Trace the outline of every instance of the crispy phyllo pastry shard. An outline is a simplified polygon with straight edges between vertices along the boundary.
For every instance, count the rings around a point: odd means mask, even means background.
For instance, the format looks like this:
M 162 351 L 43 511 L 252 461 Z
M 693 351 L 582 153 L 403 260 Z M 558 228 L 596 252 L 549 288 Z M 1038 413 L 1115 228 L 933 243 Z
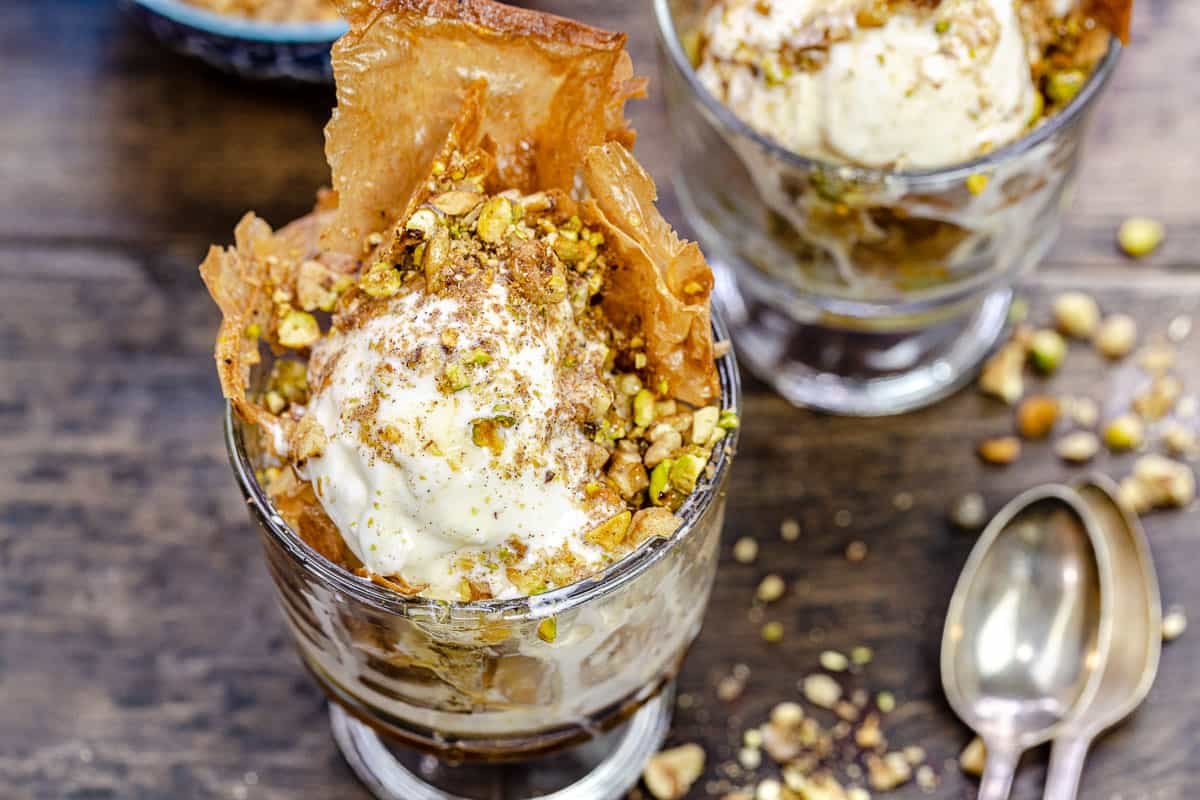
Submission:
M 623 102 L 644 92 L 644 81 L 634 78 L 623 34 L 611 33 L 549 15 L 481 0 L 343 0 L 338 4 L 351 29 L 333 48 L 333 64 L 339 102 L 326 131 L 328 157 L 339 202 L 338 214 L 327 235 L 331 246 L 353 252 L 367 235 L 393 224 L 404 211 L 461 112 L 465 86 L 479 80 L 488 86 L 481 127 L 491 140 L 496 166 L 489 188 L 531 191 L 553 189 L 570 190 L 587 148 L 613 139 L 631 145 L 633 136 L 623 117 Z

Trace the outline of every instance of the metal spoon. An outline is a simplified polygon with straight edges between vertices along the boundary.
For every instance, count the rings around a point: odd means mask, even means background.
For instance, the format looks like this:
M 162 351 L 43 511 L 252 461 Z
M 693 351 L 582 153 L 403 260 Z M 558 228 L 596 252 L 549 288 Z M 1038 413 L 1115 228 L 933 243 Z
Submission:
M 1161 607 L 1156 573 L 1144 532 L 1136 517 L 1124 511 L 1116 500 L 1118 488 L 1112 479 L 1096 474 L 1078 483 L 1076 489 L 1100 525 L 1108 543 L 1113 572 L 1113 630 L 1120 633 L 1114 637 L 1096 692 L 1089 705 L 1078 710 L 1060 729 L 1055 738 L 1044 797 L 1048 800 L 1074 800 L 1077 795 L 1084 760 L 1093 739 L 1129 715 L 1144 699 L 1156 676 L 1161 648 Z
M 1107 546 L 1088 510 L 1072 489 L 1050 484 L 1027 491 L 1008 504 L 988 525 L 969 557 L 951 600 L 942 642 L 941 671 L 946 696 L 958 716 L 981 736 L 988 752 L 978 800 L 1004 800 L 1008 797 L 1022 751 L 1050 739 L 1071 710 L 1090 700 L 1098 684 L 1098 667 L 1104 663 L 1111 636 L 1111 572 Z

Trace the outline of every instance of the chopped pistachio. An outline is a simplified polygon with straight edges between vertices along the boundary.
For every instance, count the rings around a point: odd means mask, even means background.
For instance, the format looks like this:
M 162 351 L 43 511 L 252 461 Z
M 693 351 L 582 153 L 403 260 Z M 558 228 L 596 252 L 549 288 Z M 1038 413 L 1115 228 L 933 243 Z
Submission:
M 695 453 L 689 452 L 682 454 L 674 460 L 669 473 L 669 479 L 672 486 L 677 490 L 685 495 L 693 491 L 707 463 L 705 458 Z
M 585 540 L 602 548 L 609 551 L 616 550 L 624 541 L 631 525 L 632 514 L 628 509 L 617 514 L 593 528 L 584 535 Z
M 476 192 L 453 190 L 438 195 L 430 199 L 429 203 L 443 213 L 452 216 L 462 216 L 473 210 L 483 199 L 483 195 Z
M 741 537 L 735 543 L 733 549 L 733 555 L 735 560 L 740 563 L 745 564 L 753 563 L 757 558 L 759 547 L 757 541 L 750 537 Z
M 1104 433 L 1105 444 L 1112 450 L 1117 451 L 1131 450 L 1140 446 L 1144 439 L 1144 427 L 1139 417 L 1133 414 L 1123 414 L 1110 422 L 1106 427 Z
M 986 190 L 990 180 L 990 176 L 984 173 L 974 173 L 966 178 L 966 186 L 969 192 L 973 195 L 980 195 Z
M 896 701 L 894 695 L 890 692 L 884 691 L 877 694 L 876 699 L 876 705 L 882 713 L 891 713 L 896 708 Z
M 483 419 L 472 422 L 472 441 L 476 446 L 488 448 L 498 455 L 503 451 L 504 440 L 498 428 L 496 421 L 492 419 Z
M 1048 374 L 1058 369 L 1067 354 L 1067 344 L 1061 335 L 1056 331 L 1049 329 L 1042 329 L 1034 333 L 1030 340 L 1029 353 L 1031 362 L 1040 372 Z
M 460 391 L 470 386 L 470 380 L 462 366 L 457 363 L 450 363 L 445 366 L 443 373 L 443 387 L 450 393 Z
M 769 604 L 778 600 L 782 597 L 785 591 L 786 585 L 781 577 L 774 574 L 769 574 L 760 583 L 756 591 L 756 596 L 759 601 Z
M 1128 315 L 1118 313 L 1106 317 L 1100 325 L 1093 339 L 1093 344 L 1100 353 L 1111 359 L 1119 359 L 1129 354 L 1135 345 L 1137 336 L 1137 328 L 1135 320 Z
M 1160 246 L 1165 236 L 1165 229 L 1162 223 L 1150 218 L 1142 217 L 1131 217 L 1123 222 L 1118 232 L 1118 242 L 1122 250 L 1132 258 L 1141 258 L 1151 254 Z
M 655 397 L 652 391 L 644 389 L 640 389 L 634 397 L 633 402 L 634 421 L 636 425 L 643 428 L 648 427 L 654 422 L 655 416 Z
M 1100 444 L 1099 438 L 1090 431 L 1074 431 L 1060 438 L 1055 444 L 1055 453 L 1065 461 L 1076 463 L 1083 463 L 1094 457 L 1099 450 Z
M 648 492 L 651 503 L 655 505 L 664 505 L 666 498 L 666 494 L 670 486 L 670 475 L 675 462 L 671 459 L 664 459 L 655 466 L 650 474 Z
M 784 541 L 793 542 L 799 539 L 801 532 L 801 528 L 799 522 L 793 518 L 788 518 L 781 523 L 780 530 L 780 535 Z
M 863 645 L 852 648 L 850 656 L 852 663 L 859 666 L 863 666 L 870 663 L 873 658 L 873 652 L 871 648 Z
M 717 427 L 727 430 L 732 430 L 738 428 L 740 423 L 738 413 L 731 409 L 723 409 L 720 413 L 717 423 Z
M 784 632 L 782 623 L 776 621 L 772 621 L 767 623 L 762 627 L 761 634 L 764 641 L 771 643 L 777 643 L 783 640 Z
M 504 236 L 513 220 L 513 207 L 509 200 L 502 196 L 493 196 L 483 203 L 477 223 L 477 231 L 479 238 L 488 243 L 495 244 L 503 240 Z
M 1086 82 L 1086 74 L 1083 70 L 1075 69 L 1067 69 L 1053 72 L 1049 75 L 1046 85 L 1046 93 L 1053 102 L 1059 105 L 1064 105 L 1070 102 L 1075 97 Z
M 986 761 L 986 749 L 982 738 L 977 736 L 972 739 L 963 750 L 959 758 L 959 765 L 963 772 L 976 777 L 982 776 Z
M 642 383 L 640 377 L 635 373 L 622 373 L 616 377 L 615 381 L 618 390 L 623 394 L 629 396 L 635 396 L 642 388 Z
M 843 654 L 839 652 L 831 650 L 826 650 L 821 653 L 819 657 L 819 661 L 822 667 L 832 672 L 841 672 L 846 670 L 849 666 L 849 659 Z
M 770 713 L 770 724 L 785 729 L 794 729 L 803 722 L 805 715 L 802 707 L 797 703 L 788 701 L 777 704 Z
M 696 410 L 693 414 L 692 427 L 692 443 L 698 445 L 705 445 L 717 428 L 720 410 L 717 406 L 707 406 Z
M 1188 457 L 1195 455 L 1200 447 L 1196 433 L 1178 422 L 1171 422 L 1166 425 L 1162 432 L 1162 439 L 1169 453 L 1175 456 Z
M 1075 291 L 1062 293 L 1055 298 L 1053 305 L 1053 312 L 1058 329 L 1065 335 L 1083 339 L 1093 336 L 1100 319 L 1100 310 L 1094 299 L 1085 293 Z
M 1162 641 L 1169 642 L 1178 638 L 1185 632 L 1188 622 L 1186 614 L 1181 608 L 1173 608 L 1162 618 Z
M 825 709 L 832 709 L 842 697 L 842 689 L 835 679 L 822 673 L 814 673 L 805 677 L 802 686 L 805 697 L 812 704 Z
M 361 278 L 359 284 L 360 289 L 369 296 L 376 298 L 385 298 L 394 296 L 402 289 L 403 281 L 401 275 L 389 261 L 378 261 Z
M 320 328 L 314 316 L 307 312 L 295 310 L 289 310 L 279 322 L 277 334 L 279 343 L 286 348 L 299 349 L 311 346 L 320 338 Z
M 855 562 L 861 562 L 868 556 L 868 548 L 865 542 L 859 540 L 855 540 L 848 545 L 845 552 L 845 556 L 848 561 Z
M 420 208 L 413 213 L 406 222 L 405 227 L 406 231 L 420 234 L 422 239 L 427 239 L 431 237 L 438 227 L 438 216 L 436 212 L 429 208 Z
M 268 391 L 264 398 L 265 405 L 270 412 L 277 415 L 284 410 L 287 404 L 286 400 L 278 391 Z
M 961 496 L 955 501 L 950 510 L 950 520 L 958 528 L 965 531 L 977 530 L 983 527 L 986 522 L 986 503 L 982 495 L 976 492 L 971 492 Z
M 537 628 L 537 634 L 540 639 L 547 643 L 553 643 L 557 637 L 557 623 L 555 617 L 547 617 L 540 622 Z
M 650 758 L 643 771 L 643 780 L 651 795 L 657 800 L 682 800 L 699 777 L 703 774 L 705 761 L 705 751 L 697 744 L 686 744 L 679 747 L 662 751 Z

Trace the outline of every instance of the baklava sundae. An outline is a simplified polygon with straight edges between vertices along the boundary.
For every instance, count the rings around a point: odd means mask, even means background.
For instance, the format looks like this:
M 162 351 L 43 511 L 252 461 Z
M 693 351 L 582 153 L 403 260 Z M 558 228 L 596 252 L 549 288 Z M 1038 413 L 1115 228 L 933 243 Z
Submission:
M 707 88 L 741 118 L 794 153 L 831 162 L 890 169 L 922 169 L 966 162 L 1015 140 L 1063 108 L 1074 98 L 1108 48 L 1111 29 L 1124 36 L 1128 22 L 1128 4 L 1058 0 L 717 0 L 707 12 L 693 42 L 697 73 Z
M 212 248 L 200 271 L 224 315 L 215 352 L 221 385 L 233 408 L 234 462 L 252 465 L 257 481 L 242 487 L 259 508 L 269 559 L 305 661 L 334 697 L 374 724 L 430 750 L 446 747 L 447 737 L 491 737 L 456 750 L 504 758 L 509 736 L 550 729 L 564 741 L 628 716 L 668 681 L 698 628 L 715 566 L 723 503 L 720 493 L 737 425 L 731 357 L 715 338 L 708 302 L 714 279 L 696 244 L 680 241 L 655 208 L 655 186 L 627 149 L 634 139 L 621 111 L 626 100 L 643 92 L 619 35 L 485 0 L 348 0 L 338 5 L 351 30 L 332 50 L 339 102 L 325 133 L 333 184 L 309 215 L 276 231 L 251 213 L 240 222 L 233 248 Z M 294 548 L 295 536 L 341 570 L 334 575 Z

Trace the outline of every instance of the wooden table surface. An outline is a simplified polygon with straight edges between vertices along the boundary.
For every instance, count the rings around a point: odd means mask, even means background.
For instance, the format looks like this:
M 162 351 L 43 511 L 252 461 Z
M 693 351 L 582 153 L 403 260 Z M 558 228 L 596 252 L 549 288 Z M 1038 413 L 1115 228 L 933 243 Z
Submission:
M 210 355 L 217 315 L 194 269 L 209 242 L 227 242 L 236 219 L 250 207 L 278 225 L 305 211 L 327 176 L 320 133 L 332 102 L 329 91 L 248 85 L 163 51 L 104 1 L 0 3 L 0 580 L 0 795 L 11 798 L 366 798 L 333 746 L 320 693 L 293 655 L 259 551 L 225 459 L 218 424 L 221 403 Z M 686 662 L 680 685 L 695 703 L 679 713 L 671 741 L 701 742 L 711 767 L 689 797 L 701 799 L 744 728 L 760 721 L 776 702 L 796 697 L 795 680 L 815 669 L 820 650 L 869 644 L 877 655 L 857 684 L 895 693 L 901 705 L 888 724 L 893 742 L 924 745 L 941 778 L 935 797 L 973 796 L 973 782 L 943 765 L 968 739 L 941 696 L 935 658 L 951 585 L 974 539 L 948 526 L 944 508 L 964 492 L 980 490 L 994 508 L 1026 486 L 1072 475 L 1043 445 L 1032 445 L 1016 468 L 986 468 L 972 453 L 976 438 L 1010 430 L 1009 410 L 968 390 L 926 411 L 880 420 L 836 419 L 793 409 L 754 380 L 747 380 L 744 437 L 732 484 L 722 564 L 705 630 Z M 1110 310 L 1127 310 L 1147 332 L 1161 331 L 1175 314 L 1200 315 L 1200 247 L 1197 49 L 1200 4 L 1183 0 L 1138 0 L 1133 43 L 1097 113 L 1075 208 L 1049 261 L 1027 287 L 1037 315 L 1056 289 L 1086 287 Z M 1083 798 L 1195 798 L 1200 780 L 1200 633 L 1168 645 L 1157 684 L 1137 717 L 1100 743 L 1087 767 Z M 1200 612 L 1200 515 L 1194 509 L 1146 519 L 1166 600 Z M 561 1 L 543 5 L 628 32 L 639 71 L 657 78 L 651 15 L 645 2 Z M 641 158 L 660 179 L 667 216 L 679 218 L 667 186 L 672 138 L 652 82 L 651 98 L 632 107 Z M 1149 263 L 1131 264 L 1116 255 L 1111 237 L 1122 216 L 1156 215 L 1171 229 L 1166 246 Z M 1104 399 L 1123 390 L 1118 377 L 1082 348 L 1047 386 Z M 787 577 L 790 591 L 767 614 L 785 624 L 785 641 L 767 645 L 748 615 L 755 585 L 770 570 Z M 732 704 L 718 701 L 713 687 L 738 662 L 751 668 L 747 692 Z M 1046 753 L 1037 752 L 1022 767 L 1016 797 L 1039 797 Z M 1200 384 L 1199 331 L 1185 343 L 1181 369 L 1192 390 Z M 739 536 L 756 536 L 763 551 L 754 565 L 735 564 L 729 552 Z M 777 531 L 786 517 L 801 521 L 802 537 L 786 544 Z M 854 539 L 870 546 L 866 560 L 850 564 L 842 553 Z M 1099 466 L 1121 475 L 1132 458 L 1101 458 Z M 895 797 L 926 797 L 912 784 Z

